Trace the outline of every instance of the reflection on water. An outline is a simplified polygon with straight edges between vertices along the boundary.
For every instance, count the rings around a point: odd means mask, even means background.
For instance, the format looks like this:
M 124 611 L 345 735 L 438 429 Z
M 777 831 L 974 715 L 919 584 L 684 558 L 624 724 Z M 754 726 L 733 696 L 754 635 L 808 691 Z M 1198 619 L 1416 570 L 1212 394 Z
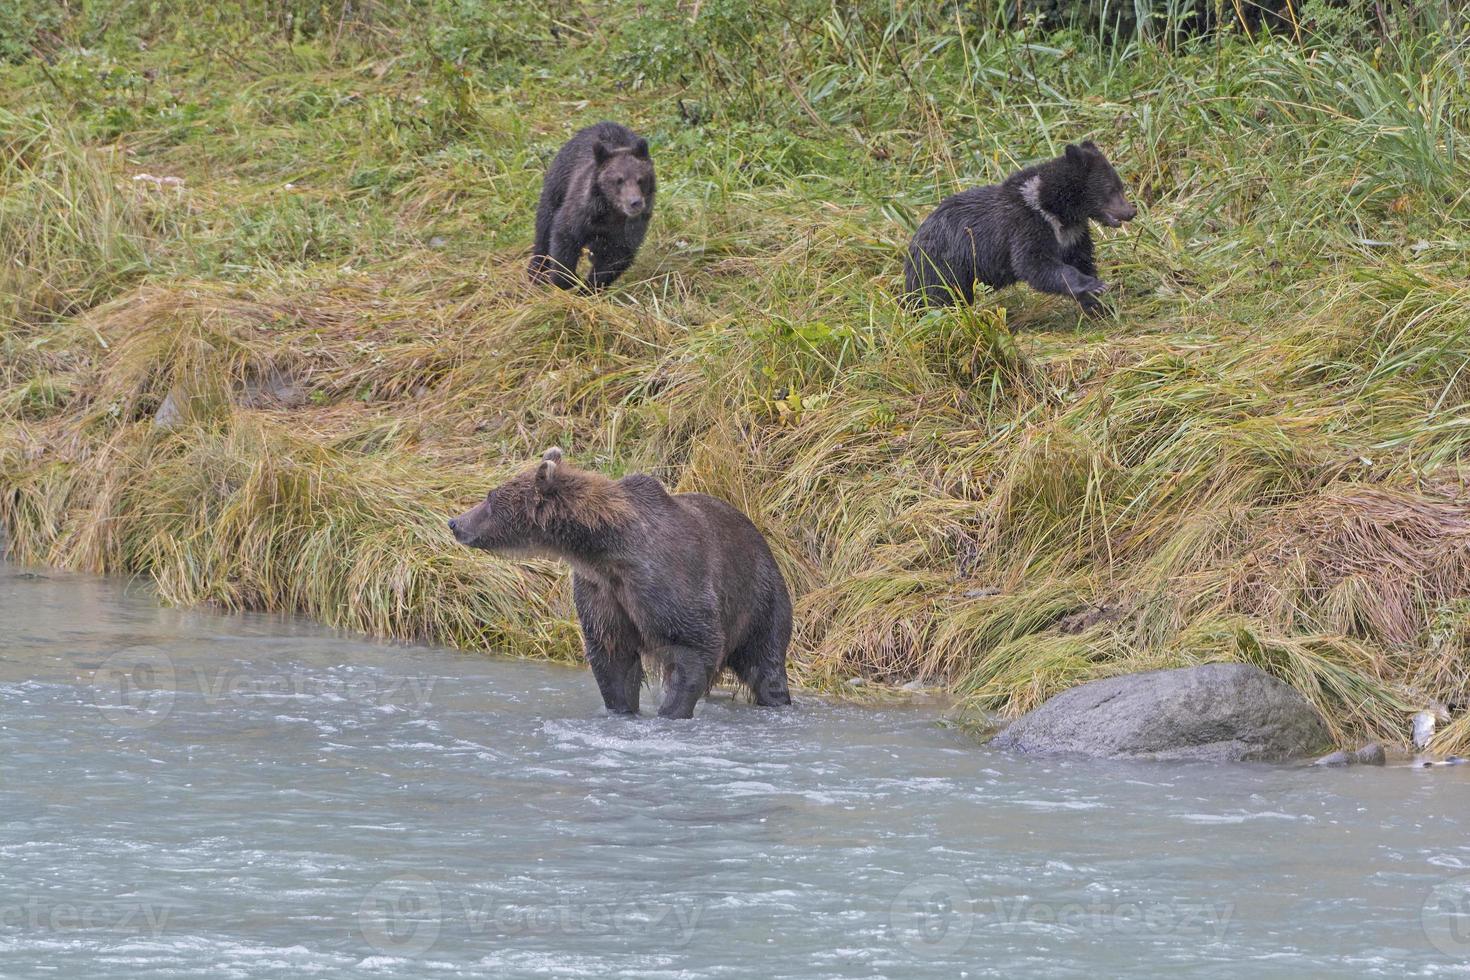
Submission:
M 605 718 L 589 675 L 565 668 L 348 639 L 290 619 L 160 609 L 146 589 L 0 565 L 0 975 L 7 977 L 943 977 L 1006 974 L 1432 974 L 1456 972 L 1470 962 L 1470 771 L 1113 765 L 1016 759 L 978 748 L 922 710 L 865 709 L 810 700 L 776 713 L 722 700 L 702 705 L 693 723 Z

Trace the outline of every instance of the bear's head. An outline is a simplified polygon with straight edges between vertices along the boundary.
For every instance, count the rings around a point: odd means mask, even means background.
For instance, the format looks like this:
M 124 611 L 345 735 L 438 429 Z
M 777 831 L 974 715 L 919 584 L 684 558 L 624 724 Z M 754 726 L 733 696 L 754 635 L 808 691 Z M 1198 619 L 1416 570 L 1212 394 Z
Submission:
M 1122 180 L 1104 154 L 1092 141 L 1087 140 L 1078 145 L 1067 145 L 1063 159 L 1070 172 L 1065 182 L 1072 191 L 1077 211 L 1075 217 L 1085 220 L 1093 219 L 1113 229 L 1137 216 L 1137 208 L 1127 200 Z
M 447 523 L 459 544 L 509 557 L 567 557 L 581 554 L 630 521 L 634 511 L 616 483 L 600 474 L 583 471 L 565 462 L 560 448 L 547 449 L 541 460 L 488 492 L 481 502 Z
M 617 212 L 628 218 L 636 218 L 646 214 L 652 205 L 655 188 L 654 172 L 646 139 L 639 138 L 633 147 L 614 147 L 600 141 L 593 143 L 594 170 L 594 186 L 598 194 Z

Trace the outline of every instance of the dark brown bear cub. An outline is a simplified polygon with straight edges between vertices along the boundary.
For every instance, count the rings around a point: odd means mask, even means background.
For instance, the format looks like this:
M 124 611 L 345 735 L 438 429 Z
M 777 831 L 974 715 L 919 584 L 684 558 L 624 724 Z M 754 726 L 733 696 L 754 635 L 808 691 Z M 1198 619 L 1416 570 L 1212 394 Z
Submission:
M 1018 172 L 999 184 L 971 189 L 949 197 L 921 224 L 911 243 L 905 265 L 907 299 L 912 305 L 944 306 L 973 301 L 976 280 L 997 289 L 1022 281 L 1042 292 L 1073 297 L 1089 313 L 1100 310 L 1099 296 L 1109 287 L 1097 277 L 1088 220 L 1095 220 L 1114 228 L 1135 217 L 1138 210 L 1126 199 L 1123 183 L 1105 156 L 1091 141 L 1066 146 L 1063 156 Z
M 645 235 L 654 203 L 655 179 L 647 141 L 618 123 L 602 122 L 578 131 L 558 152 L 546 174 L 537 212 L 530 275 L 535 282 L 549 281 L 564 289 L 585 288 L 575 271 L 584 248 L 591 253 L 591 270 L 586 285 L 599 290 L 611 284 L 630 266 Z
M 724 501 L 699 493 L 669 494 L 655 478 L 639 474 L 615 480 L 566 464 L 559 449 L 550 449 L 540 463 L 490 491 L 482 502 L 448 523 L 459 543 L 501 555 L 553 557 L 567 561 L 574 568 L 573 592 L 587 657 L 609 712 L 637 714 L 645 663 L 664 678 L 660 717 L 689 718 L 722 669 L 730 670 L 748 687 L 759 705 L 790 705 L 785 664 L 792 626 L 790 593 L 763 537 L 747 517 Z

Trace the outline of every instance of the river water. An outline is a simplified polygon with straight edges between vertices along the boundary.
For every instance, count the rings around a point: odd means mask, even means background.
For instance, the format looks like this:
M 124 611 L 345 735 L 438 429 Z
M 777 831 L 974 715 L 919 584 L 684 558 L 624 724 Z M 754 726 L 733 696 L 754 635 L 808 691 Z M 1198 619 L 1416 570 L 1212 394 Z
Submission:
M 722 700 L 702 704 L 693 722 L 604 718 L 591 676 L 577 669 L 348 638 L 293 619 L 161 608 L 145 587 L 0 565 L 0 977 L 494 977 L 783 978 L 1044 975 L 1436 975 L 1466 972 L 1470 947 L 1470 768 L 1309 770 L 1022 760 L 978 747 L 923 708 L 877 709 L 803 698 L 793 710 L 770 711 Z

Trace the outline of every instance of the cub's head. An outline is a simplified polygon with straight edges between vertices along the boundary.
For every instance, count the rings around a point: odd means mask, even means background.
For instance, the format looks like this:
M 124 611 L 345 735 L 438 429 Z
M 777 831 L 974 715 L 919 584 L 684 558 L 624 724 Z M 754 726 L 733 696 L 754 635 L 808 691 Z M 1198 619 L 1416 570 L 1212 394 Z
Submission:
M 481 502 L 447 523 L 459 544 L 510 557 L 564 557 L 580 554 L 631 521 L 634 511 L 615 482 L 599 474 L 583 471 L 565 462 L 560 448 L 550 448 L 536 465 L 529 467 L 488 492 Z
M 1092 141 L 1088 140 L 1078 145 L 1067 145 L 1064 158 L 1071 173 L 1068 179 L 1076 181 L 1080 191 L 1082 216 L 1115 228 L 1137 216 L 1137 208 L 1127 200 L 1122 180 L 1103 153 Z
M 600 141 L 593 144 L 593 153 L 595 165 L 594 183 L 598 193 L 619 213 L 629 218 L 636 218 L 646 214 L 651 207 L 655 188 L 654 173 L 647 140 L 640 137 L 633 147 L 614 147 Z

